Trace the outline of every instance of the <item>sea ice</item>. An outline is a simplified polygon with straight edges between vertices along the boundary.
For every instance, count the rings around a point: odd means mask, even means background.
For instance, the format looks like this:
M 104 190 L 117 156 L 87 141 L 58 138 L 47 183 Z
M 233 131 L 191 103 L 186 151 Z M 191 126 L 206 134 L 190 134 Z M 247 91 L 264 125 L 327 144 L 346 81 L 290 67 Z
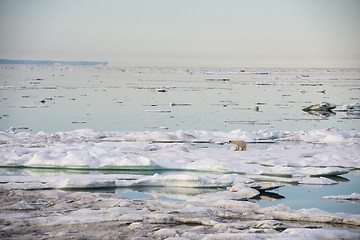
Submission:
M 337 184 L 337 182 L 328 178 L 323 177 L 317 178 L 313 178 L 307 177 L 298 182 L 301 184 L 310 185 L 330 185 Z
M 50 190 L 36 191 L 23 191 L 19 190 L 5 191 L 0 191 L 2 201 L 0 203 L 0 225 L 3 236 L 14 238 L 32 238 L 35 231 L 38 237 L 55 238 L 121 238 L 126 239 L 136 237 L 147 239 L 174 237 L 190 239 L 242 239 L 287 239 L 305 235 L 310 239 L 321 239 L 325 236 L 330 238 L 355 239 L 360 237 L 360 233 L 348 231 L 343 228 L 357 228 L 360 224 L 359 215 L 326 212 L 315 209 L 309 209 L 293 210 L 284 205 L 262 208 L 258 204 L 246 201 L 230 200 L 228 195 L 223 193 L 233 194 L 235 192 L 221 191 L 210 194 L 205 194 L 203 198 L 197 198 L 184 202 L 176 202 L 154 199 L 132 200 L 122 198 L 113 194 L 81 192 L 67 192 Z M 331 230 L 325 228 L 334 228 L 335 225 L 342 230 Z
M 359 145 L 360 134 L 356 131 L 345 131 L 334 129 L 291 132 L 262 130 L 255 132 L 237 130 L 230 132 L 188 131 L 164 132 L 97 132 L 86 129 L 70 132 L 48 133 L 41 132 L 36 134 L 22 133 L 0 133 L 0 166 L 7 167 L 13 166 L 65 168 L 76 169 L 138 169 L 187 170 L 208 171 L 222 173 L 244 173 L 259 179 L 268 176 L 283 178 L 284 182 L 310 183 L 308 178 L 313 176 L 322 177 L 345 174 L 352 170 L 360 167 L 360 149 Z M 248 143 L 248 151 L 238 152 L 231 151 L 228 139 L 245 139 Z M 174 182 L 179 183 L 181 179 L 164 179 L 170 176 L 162 175 L 152 177 L 153 183 L 163 178 L 162 182 Z M 197 147 L 198 142 L 210 144 L 222 143 L 224 147 L 214 148 L 205 148 Z M 270 140 L 274 142 L 265 147 L 257 148 L 256 141 Z M 329 184 L 330 180 L 319 181 L 315 178 L 311 180 L 311 184 Z M 191 182 L 188 178 L 187 185 Z
M 310 112 L 313 111 L 330 112 L 331 112 L 332 109 L 336 108 L 336 105 L 330 103 L 324 102 L 323 102 L 313 105 L 310 106 L 302 109 L 304 111 Z
M 360 194 L 358 193 L 353 193 L 349 195 L 340 195 L 330 196 L 326 196 L 322 197 L 323 199 L 340 200 L 358 200 L 356 201 L 360 200 Z
M 338 108 L 334 110 L 341 111 L 360 111 L 360 102 L 355 102 L 351 104 L 347 104 L 339 107 L 340 108 Z
M 203 188 L 218 188 L 232 186 L 239 191 L 244 188 L 248 188 L 246 184 L 251 184 L 255 181 L 246 177 L 235 174 L 227 174 L 227 175 L 184 173 L 180 174 L 157 174 L 157 173 L 151 176 L 135 174 L 137 175 L 123 174 L 98 174 L 76 175 L 23 176 L 0 176 L 0 189 L 50 189 L 54 188 L 63 189 L 71 188 L 72 189 L 120 187 L 138 186 L 147 187 L 168 187 Z

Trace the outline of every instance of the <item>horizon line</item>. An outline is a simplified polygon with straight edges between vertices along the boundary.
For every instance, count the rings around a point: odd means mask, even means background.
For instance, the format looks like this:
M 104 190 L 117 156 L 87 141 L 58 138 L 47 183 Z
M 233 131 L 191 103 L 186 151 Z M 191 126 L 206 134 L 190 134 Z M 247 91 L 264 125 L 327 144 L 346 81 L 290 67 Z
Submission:
M 180 66 L 180 64 L 175 66 L 163 65 L 155 65 L 151 64 L 147 65 L 141 64 L 135 65 L 137 64 L 128 64 L 114 63 L 106 61 L 100 61 L 78 60 L 40 60 L 18 59 L 11 59 L 5 58 L 0 60 L 0 64 L 19 65 L 23 64 L 24 65 L 58 65 L 56 64 L 79 66 L 83 65 L 84 66 L 90 66 L 103 65 L 120 67 L 127 68 L 200 68 L 211 68 L 234 69 L 246 69 L 244 68 L 253 69 L 259 68 L 272 69 L 359 69 L 360 66 L 259 66 L 245 66 L 247 65 L 241 66 L 195 66 Z

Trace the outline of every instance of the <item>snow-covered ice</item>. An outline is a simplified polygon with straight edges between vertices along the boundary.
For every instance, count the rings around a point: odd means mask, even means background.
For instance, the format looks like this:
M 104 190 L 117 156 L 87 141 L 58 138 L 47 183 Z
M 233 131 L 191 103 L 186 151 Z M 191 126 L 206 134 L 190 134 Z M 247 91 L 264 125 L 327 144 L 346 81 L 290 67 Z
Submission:
M 360 223 L 359 215 L 326 212 L 315 209 L 309 209 L 293 210 L 284 205 L 263 208 L 252 202 L 229 199 L 228 195 L 216 193 L 208 194 L 203 198 L 197 198 L 184 202 L 177 202 L 153 199 L 133 200 L 123 198 L 113 194 L 80 192 L 70 193 L 52 190 L 34 191 L 18 191 L 0 191 L 2 201 L 0 203 L 1 235 L 3 239 L 11 238 L 42 239 L 75 238 L 98 239 L 104 238 L 111 239 L 128 239 L 132 238 L 153 239 L 164 239 L 168 238 L 183 239 L 303 239 L 304 237 L 312 239 L 356 239 L 360 238 L 360 233 L 347 230 L 343 228 L 359 229 Z
M 0 179 L 0 190 L 63 189 L 146 187 L 164 188 L 167 197 L 185 200 L 193 198 L 206 198 L 208 193 L 196 190 L 202 188 L 221 188 L 227 191 L 217 193 L 221 197 L 225 196 L 229 199 L 243 200 L 259 196 L 261 191 L 278 188 L 286 184 L 316 185 L 320 186 L 337 184 L 337 181 L 328 177 L 345 174 L 360 167 L 359 133 L 355 131 L 345 131 L 334 129 L 292 132 L 261 130 L 254 132 L 238 130 L 229 132 L 189 131 L 163 132 L 98 132 L 88 129 L 69 132 L 46 133 L 40 132 L 36 134 L 5 132 L 0 132 L 0 163 L 2 167 Z M 9 175 L 5 169 L 15 167 L 21 167 L 41 169 L 85 170 L 93 172 L 88 174 L 38 174 L 26 171 L 18 176 Z M 228 139 L 245 139 L 249 144 L 248 151 L 236 152 L 228 143 Z M 98 174 L 99 170 L 107 171 L 118 170 L 132 170 L 136 174 L 130 174 L 118 172 L 110 174 Z M 167 191 L 171 188 L 177 188 L 178 193 L 173 197 L 173 191 Z M 146 175 L 143 171 L 149 171 Z
M 329 222 L 342 227 L 360 229 L 360 216 L 355 214 L 330 213 L 316 209 L 293 210 L 282 204 L 265 208 L 248 200 L 259 197 L 262 191 L 279 188 L 285 184 L 322 185 L 337 184 L 337 181 L 327 177 L 345 174 L 352 170 L 360 168 L 360 133 L 356 131 L 346 131 L 335 129 L 289 132 L 262 130 L 253 132 L 238 130 L 230 132 L 206 131 L 146 132 L 99 132 L 88 129 L 69 132 L 46 133 L 42 132 L 34 134 L 22 132 L 16 134 L 12 131 L 0 133 L 0 163 L 2 167 L 0 179 L 0 191 L 6 200 L 0 204 L 1 210 L 0 218 L 6 222 L 1 233 L 16 236 L 15 229 L 26 219 L 29 226 L 20 227 L 25 234 L 34 231 L 40 231 L 45 236 L 58 237 L 62 234 L 67 237 L 72 235 L 71 231 L 76 225 L 86 236 L 103 237 L 105 233 L 110 234 L 108 230 L 103 229 L 94 235 L 92 227 L 98 224 L 111 228 L 115 225 L 121 227 L 121 237 L 130 237 L 136 233 L 148 238 L 165 238 L 200 239 L 204 238 L 227 239 L 249 238 L 258 239 L 288 239 L 299 235 L 321 240 L 322 237 L 350 239 L 359 238 L 360 234 L 346 230 L 330 230 Z M 168 198 L 172 198 L 172 192 L 176 189 L 183 191 L 184 195 L 177 195 L 183 202 L 154 199 L 130 200 L 113 194 L 89 193 L 82 192 L 66 193 L 61 191 L 68 190 L 123 188 L 128 187 L 158 187 L 171 190 L 167 193 Z M 88 170 L 89 174 L 44 174 L 26 171 L 18 176 L 7 173 L 6 168 L 21 167 L 41 169 Z M 234 147 L 227 143 L 230 138 L 248 141 L 248 150 L 243 152 L 234 151 Z M 127 170 L 140 171 L 135 174 L 121 173 L 100 174 L 95 171 Z M 53 231 L 52 226 L 61 226 L 62 232 Z M 144 175 L 141 170 L 159 172 Z M 338 196 L 337 199 L 347 199 L 348 196 Z M 205 193 L 202 188 L 212 188 Z M 43 190 L 29 192 L 23 190 Z
M 48 133 L 41 132 L 36 134 L 0 132 L 0 166 L 46 167 L 59 168 L 84 169 L 168 169 L 242 173 L 251 175 L 284 177 L 292 179 L 299 183 L 304 181 L 308 183 L 329 184 L 329 181 L 309 181 L 309 177 L 315 177 L 344 174 L 360 167 L 360 133 L 356 131 L 345 131 L 334 129 L 291 132 L 283 131 L 269 131 L 263 130 L 252 132 L 237 130 L 230 132 L 188 131 L 164 132 L 97 132 L 87 129 L 70 132 Z M 240 152 L 233 151 L 233 147 L 227 144 L 228 139 L 246 140 L 249 144 L 248 150 Z M 196 143 L 206 143 L 210 146 L 224 146 L 206 148 L 198 147 Z M 272 141 L 265 148 L 256 143 L 261 141 Z
M 231 172 L 259 176 L 277 176 L 279 181 L 283 178 L 286 183 L 290 177 L 293 182 L 308 184 L 333 184 L 334 182 L 328 179 L 311 177 L 325 177 L 331 175 L 341 175 L 360 167 L 360 149 L 359 145 L 360 133 L 356 131 L 345 131 L 334 129 L 292 132 L 282 131 L 264 131 L 250 132 L 238 130 L 230 132 L 188 131 L 164 132 L 97 132 L 87 129 L 70 132 L 47 133 L 41 132 L 36 134 L 0 132 L 0 166 L 16 166 L 44 168 L 99 169 L 169 169 L 207 171 L 221 173 Z M 240 139 L 249 142 L 248 151 L 237 152 L 233 150 L 231 145 L 227 145 L 228 139 Z M 197 146 L 198 142 L 214 145 L 223 144 L 224 147 L 202 148 Z M 276 142 L 260 148 L 256 141 L 268 141 Z
M 293 197 L 281 192 L 290 189 L 334 189 L 348 184 L 343 182 L 360 169 L 359 101 L 359 69 L 228 69 L 134 68 L 58 66 L 3 66 L 1 72 L 2 107 L 0 141 L 0 238 L 53 239 L 132 239 L 356 239 L 360 238 L 359 214 L 325 212 L 311 207 L 295 210 L 278 203 L 277 199 L 289 200 Z M 359 204 L 353 188 L 351 192 L 339 191 L 323 193 L 318 199 L 329 204 Z M 309 115 L 300 109 L 320 102 L 330 102 L 337 106 L 332 113 Z M 231 140 L 245 140 L 248 144 L 247 151 L 235 152 L 233 146 L 227 142 Z M 260 199 L 271 199 L 272 207 L 263 207 Z M 144 191 L 143 197 L 127 198 L 121 197 Z M 79 127 L 92 129 L 74 130 Z

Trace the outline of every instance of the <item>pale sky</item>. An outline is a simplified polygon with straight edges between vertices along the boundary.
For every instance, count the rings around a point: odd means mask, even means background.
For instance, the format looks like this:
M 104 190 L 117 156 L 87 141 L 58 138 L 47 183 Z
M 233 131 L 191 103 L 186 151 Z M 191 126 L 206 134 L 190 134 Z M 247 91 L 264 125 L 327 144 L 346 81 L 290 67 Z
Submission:
M 360 67 L 360 0 L 0 0 L 0 58 L 36 60 L 73 60 L 106 61 L 113 65 L 130 66 L 167 66 L 190 67 Z

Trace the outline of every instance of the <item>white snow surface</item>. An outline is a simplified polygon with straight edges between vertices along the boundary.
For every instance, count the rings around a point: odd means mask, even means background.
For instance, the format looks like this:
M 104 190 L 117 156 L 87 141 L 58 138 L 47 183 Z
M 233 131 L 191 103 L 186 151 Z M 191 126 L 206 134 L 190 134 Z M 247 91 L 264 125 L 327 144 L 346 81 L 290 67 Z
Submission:
M 328 223 L 358 228 L 360 224 L 359 214 L 331 213 L 316 209 L 306 209 L 294 210 L 282 204 L 270 207 L 263 207 L 250 201 L 243 201 L 259 196 L 259 189 L 270 189 L 281 187 L 283 183 L 292 183 L 316 185 L 337 184 L 326 176 L 341 175 L 360 168 L 360 133 L 356 131 L 345 131 L 334 129 L 292 132 L 263 130 L 252 132 L 237 130 L 230 132 L 188 131 L 164 132 L 98 132 L 88 129 L 69 132 L 49 133 L 40 132 L 36 134 L 0 132 L 0 141 L 0 191 L 3 201 L 0 205 L 0 219 L 9 219 L 4 231 L 14 233 L 13 228 L 25 227 L 22 222 L 25 217 L 30 225 L 45 230 L 49 236 L 63 237 L 72 235 L 71 226 L 75 224 L 82 229 L 89 230 L 94 223 L 109 230 L 114 222 L 123 234 L 133 234 L 162 239 L 359 239 L 360 234 L 343 229 L 332 230 L 318 227 Z M 167 188 L 184 188 L 190 191 L 199 190 L 199 194 L 184 196 L 184 203 L 157 199 L 130 200 L 114 195 L 81 192 L 71 193 L 63 193 L 59 190 L 44 190 L 49 189 L 117 188 L 130 186 L 149 186 Z M 94 171 L 79 175 L 67 173 L 45 175 L 31 171 L 24 171 L 22 176 L 9 175 L 6 168 L 11 166 L 46 168 L 109 170 L 113 169 L 152 170 L 167 170 L 152 175 L 130 174 L 101 174 Z M 234 146 L 225 144 L 231 139 L 248 141 L 247 151 L 234 151 Z M 328 199 L 358 199 L 359 194 L 355 193 L 348 196 L 327 196 Z M 104 229 L 95 233 L 100 238 L 109 233 Z M 202 193 L 200 189 L 212 187 L 214 191 Z M 22 191 L 31 189 L 43 191 Z M 263 141 L 268 143 L 251 143 Z M 63 229 L 60 233 L 55 229 Z
M 230 132 L 189 131 L 163 132 L 97 132 L 90 129 L 83 129 L 70 132 L 47 133 L 43 132 L 32 134 L 23 132 L 17 133 L 0 132 L 0 166 L 19 166 L 44 168 L 97 169 L 151 169 L 208 171 L 214 173 L 243 173 L 252 179 L 270 180 L 276 182 L 287 182 L 305 184 L 327 185 L 337 183 L 325 177 L 331 175 L 341 175 L 360 168 L 360 133 L 356 131 L 345 131 L 334 129 L 291 132 L 281 131 L 260 130 L 256 132 L 237 130 Z M 223 178 L 210 175 L 192 173 L 146 176 L 130 176 L 131 180 L 122 181 L 125 176 L 110 175 L 100 177 L 94 175 L 91 179 L 74 176 L 57 179 L 42 179 L 48 183 L 44 184 L 35 179 L 32 183 L 39 182 L 40 186 L 47 186 L 54 188 L 118 186 L 134 184 L 167 185 L 186 187 L 222 187 L 231 186 L 239 182 L 250 182 L 237 179 L 231 174 Z M 227 143 L 231 139 L 248 141 L 248 151 L 234 151 L 233 146 Z M 207 144 L 208 148 L 200 147 L 198 143 Z M 260 141 L 269 143 L 254 143 Z

